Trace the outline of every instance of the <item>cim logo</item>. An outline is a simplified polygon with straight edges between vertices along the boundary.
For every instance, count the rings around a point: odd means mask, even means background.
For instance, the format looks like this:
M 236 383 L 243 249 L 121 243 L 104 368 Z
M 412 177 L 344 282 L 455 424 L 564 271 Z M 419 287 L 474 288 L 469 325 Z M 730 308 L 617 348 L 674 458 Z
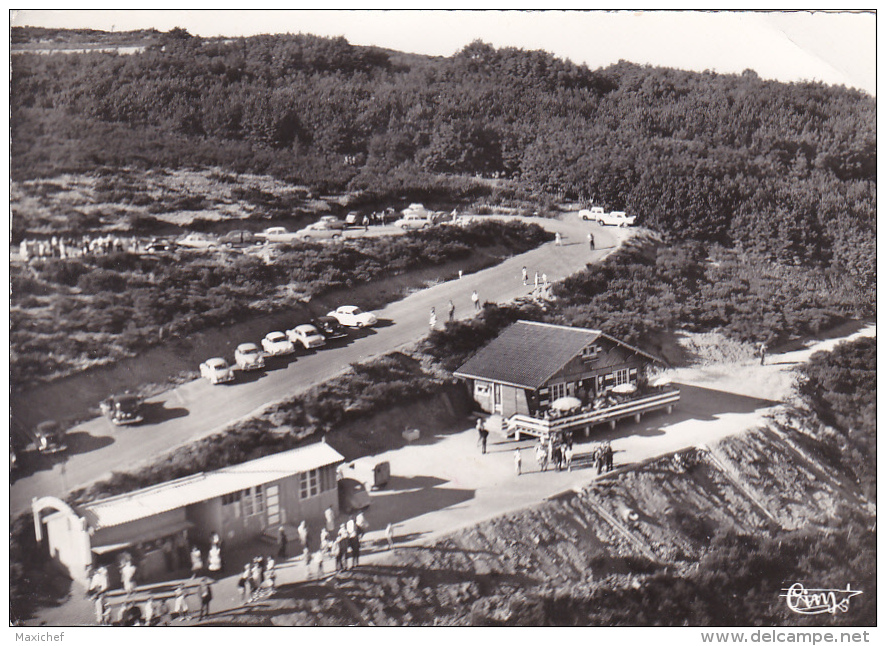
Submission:
M 849 585 L 844 589 L 807 589 L 802 583 L 794 583 L 789 589 L 783 589 L 779 596 L 785 598 L 788 608 L 795 613 L 806 615 L 824 614 L 825 613 L 834 614 L 838 611 L 845 613 L 849 608 L 849 601 L 852 597 L 862 594 L 862 591 L 853 591 Z

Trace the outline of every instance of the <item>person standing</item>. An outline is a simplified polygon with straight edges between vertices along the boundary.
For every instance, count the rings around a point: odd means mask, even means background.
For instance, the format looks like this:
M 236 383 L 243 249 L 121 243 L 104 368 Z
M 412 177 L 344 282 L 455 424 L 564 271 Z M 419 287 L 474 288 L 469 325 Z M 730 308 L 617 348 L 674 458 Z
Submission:
M 472 301 L 476 312 L 480 310 L 480 301 L 478 293 L 475 289 L 472 293 L 471 298 Z
M 555 245 L 558 246 L 562 246 L 562 237 L 560 232 L 555 232 Z
M 248 602 L 252 594 L 251 567 L 248 562 L 244 567 L 244 569 L 239 578 L 237 585 L 239 589 L 241 597 L 241 600 L 244 604 Z
M 299 525 L 297 529 L 299 536 L 299 538 L 302 544 L 303 550 L 308 550 L 308 541 L 309 537 L 306 522 L 305 520 L 302 520 Z
M 592 252 L 595 248 L 595 242 L 594 237 L 592 233 L 588 233 L 587 238 L 589 245 L 590 252 L 591 250 Z
M 534 275 L 534 288 L 537 290 L 539 283 L 539 273 L 536 271 Z
M 192 547 L 190 554 L 191 562 L 192 577 L 196 577 L 198 573 L 202 570 L 203 566 L 202 554 L 199 548 L 196 545 Z
M 220 543 L 215 543 L 210 548 L 208 555 L 208 568 L 211 574 L 218 576 L 222 569 L 222 561 Z
M 547 465 L 547 452 L 543 444 L 544 443 L 539 442 L 536 446 L 535 453 L 536 460 L 540 471 L 545 473 Z
M 759 349 L 760 361 L 760 365 L 764 365 L 765 363 L 765 359 L 767 350 L 767 346 L 765 342 L 762 342 Z
M 593 454 L 597 475 L 601 474 L 603 466 L 603 452 L 602 447 L 598 445 L 595 448 Z
M 345 553 L 346 555 L 345 541 L 346 537 L 344 533 L 344 527 L 341 526 L 333 545 L 333 550 L 335 558 L 336 568 L 336 572 L 339 572 L 345 569 Z
M 389 550 L 393 549 L 394 545 L 394 533 L 393 524 L 389 522 L 385 530 L 385 535 Z
M 326 529 L 330 534 L 335 531 L 335 512 L 331 506 L 326 509 L 324 513 L 326 525 Z
M 453 301 L 450 299 L 448 302 L 448 319 L 450 322 L 454 321 L 455 307 Z
M 150 626 L 154 623 L 155 613 L 155 604 L 153 596 L 149 595 L 145 603 L 143 613 L 144 625 Z
M 199 593 L 201 605 L 198 620 L 201 620 L 210 616 L 210 603 L 212 599 L 212 592 L 211 587 L 205 576 L 201 581 L 199 588 Z
M 543 288 L 546 289 L 548 285 L 548 281 L 546 273 L 543 273 L 542 276 Z
M 430 311 L 429 323 L 429 327 L 430 327 L 432 331 L 436 327 L 437 319 L 436 313 L 434 307 L 432 307 Z
M 571 472 L 571 465 L 573 457 L 573 449 L 571 443 L 567 442 L 565 445 L 563 453 L 564 454 L 565 464 L 567 471 Z
M 526 266 L 522 266 L 522 282 L 524 286 L 527 285 L 528 281 L 528 271 Z
M 369 220 L 368 216 L 364 215 L 362 221 L 364 228 L 364 230 L 368 232 L 369 224 Z
M 95 596 L 95 609 L 96 623 L 100 625 L 108 625 L 110 622 L 110 608 L 107 602 L 106 596 L 103 594 L 99 594 Z
M 486 454 L 487 450 L 487 443 L 489 432 L 485 427 L 480 427 L 480 436 L 481 454 Z
M 187 601 L 187 596 L 184 584 L 179 584 L 175 592 L 173 611 L 179 619 L 189 619 L 189 609 Z
M 613 468 L 613 450 L 610 443 L 607 442 L 604 449 L 606 468 L 607 472 L 611 472 Z
M 516 448 L 514 455 L 514 464 L 516 475 L 520 476 L 522 472 L 522 460 L 521 453 L 519 448 Z
M 288 540 L 283 525 L 278 530 L 278 544 L 277 557 L 282 560 L 287 558 L 287 546 Z

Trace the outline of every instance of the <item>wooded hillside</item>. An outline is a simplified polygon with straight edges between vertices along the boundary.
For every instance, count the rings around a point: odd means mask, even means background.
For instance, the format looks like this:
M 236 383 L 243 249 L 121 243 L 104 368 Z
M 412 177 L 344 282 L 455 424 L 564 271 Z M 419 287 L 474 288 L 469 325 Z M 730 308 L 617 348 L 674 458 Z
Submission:
M 477 41 L 450 58 L 429 58 L 349 45 L 348 41 L 295 34 L 206 41 L 177 29 L 160 36 L 146 51 L 131 56 L 102 53 L 13 56 L 11 92 L 13 178 L 21 179 L 110 166 L 217 166 L 236 171 L 264 172 L 325 191 L 363 189 L 379 197 L 433 190 L 442 173 L 507 178 L 505 194 L 515 200 L 544 195 L 593 203 L 638 214 L 640 223 L 675 237 L 714 241 L 790 264 L 835 265 L 873 286 L 875 243 L 876 100 L 862 92 L 814 83 L 788 84 L 761 80 L 751 69 L 738 76 L 687 72 L 622 63 L 594 71 L 539 51 L 497 49 Z

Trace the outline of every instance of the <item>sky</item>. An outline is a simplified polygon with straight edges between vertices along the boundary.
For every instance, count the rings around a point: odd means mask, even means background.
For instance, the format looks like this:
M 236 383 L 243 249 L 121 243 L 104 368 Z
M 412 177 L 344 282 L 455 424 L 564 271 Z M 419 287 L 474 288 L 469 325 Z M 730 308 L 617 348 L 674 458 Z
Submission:
M 11 17 L 12 25 L 128 30 L 153 27 L 163 32 L 178 26 L 200 36 L 243 36 L 264 33 L 308 33 L 325 36 L 343 36 L 354 45 L 374 45 L 405 52 L 449 56 L 478 38 L 497 47 L 513 46 L 525 49 L 541 49 L 595 69 L 621 60 L 687 70 L 737 73 L 752 68 L 760 77 L 788 82 L 810 80 L 857 88 L 876 95 L 876 18 L 874 13 L 808 11 L 770 12 L 726 11 L 523 11 L 519 10 L 473 11 L 394 10 L 390 11 L 245 10 L 13 10 Z

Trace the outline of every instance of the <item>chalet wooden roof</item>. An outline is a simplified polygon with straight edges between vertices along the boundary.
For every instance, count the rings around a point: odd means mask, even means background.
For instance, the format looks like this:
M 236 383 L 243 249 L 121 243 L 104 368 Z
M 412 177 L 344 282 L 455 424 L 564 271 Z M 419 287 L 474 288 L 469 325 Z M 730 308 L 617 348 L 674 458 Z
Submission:
M 524 388 L 537 389 L 544 385 L 549 379 L 587 346 L 602 337 L 660 363 L 661 360 L 599 331 L 595 330 L 521 320 L 514 323 L 472 357 L 453 374 L 457 377 L 479 379 Z

